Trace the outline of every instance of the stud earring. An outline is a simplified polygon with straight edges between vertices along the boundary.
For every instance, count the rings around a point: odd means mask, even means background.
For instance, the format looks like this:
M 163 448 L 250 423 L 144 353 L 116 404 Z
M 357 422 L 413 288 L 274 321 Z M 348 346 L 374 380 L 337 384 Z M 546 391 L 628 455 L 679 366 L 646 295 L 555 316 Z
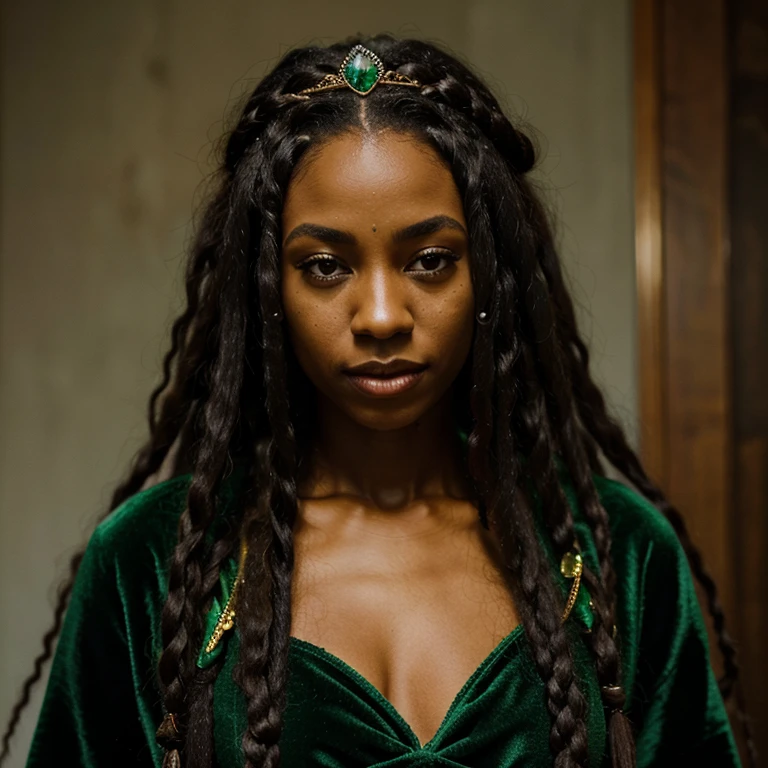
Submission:
M 489 321 L 487 313 L 484 311 L 482 311 L 477 314 L 476 319 L 479 324 L 484 325 L 488 324 Z

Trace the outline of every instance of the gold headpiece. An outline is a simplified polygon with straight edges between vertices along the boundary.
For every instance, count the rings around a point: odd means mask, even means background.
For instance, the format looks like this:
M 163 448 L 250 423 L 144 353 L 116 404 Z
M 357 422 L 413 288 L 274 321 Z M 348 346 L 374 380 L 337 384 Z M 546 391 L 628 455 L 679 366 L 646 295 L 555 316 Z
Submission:
M 401 85 L 415 87 L 421 87 L 421 82 L 392 70 L 385 70 L 382 61 L 374 52 L 361 45 L 355 45 L 346 56 L 337 73 L 326 75 L 315 85 L 302 90 L 297 93 L 287 94 L 290 98 L 307 101 L 312 93 L 348 87 L 363 97 L 371 92 L 377 84 Z

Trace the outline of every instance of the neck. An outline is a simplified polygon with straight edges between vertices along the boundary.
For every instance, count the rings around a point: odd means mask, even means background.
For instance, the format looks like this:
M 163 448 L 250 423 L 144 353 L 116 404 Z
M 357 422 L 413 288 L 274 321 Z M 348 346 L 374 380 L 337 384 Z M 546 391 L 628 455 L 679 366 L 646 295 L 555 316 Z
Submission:
M 387 430 L 372 429 L 356 422 L 332 403 L 319 395 L 316 428 L 304 471 L 299 481 L 299 498 L 316 499 L 344 496 L 356 497 L 380 509 L 399 509 L 426 497 L 446 497 L 465 499 L 472 497 L 471 484 L 466 474 L 462 448 L 452 413 L 452 393 L 450 389 L 440 402 L 416 421 L 402 428 Z

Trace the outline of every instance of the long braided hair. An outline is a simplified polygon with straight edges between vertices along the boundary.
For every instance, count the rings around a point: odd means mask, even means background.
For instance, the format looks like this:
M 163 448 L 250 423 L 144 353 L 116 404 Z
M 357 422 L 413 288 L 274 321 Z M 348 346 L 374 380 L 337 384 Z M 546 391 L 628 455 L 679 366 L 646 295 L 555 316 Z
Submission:
M 127 479 L 115 490 L 108 512 L 139 491 L 175 450 L 172 474 L 191 472 L 191 481 L 169 570 L 168 594 L 162 615 L 162 652 L 157 671 L 165 709 L 176 714 L 184 742 L 182 757 L 189 768 L 213 766 L 213 686 L 222 661 L 202 670 L 194 664 L 202 638 L 204 613 L 217 586 L 222 563 L 233 554 L 241 536 L 250 543 L 244 570 L 249 587 L 238 606 L 239 656 L 234 675 L 247 700 L 247 728 L 241 741 L 248 768 L 278 767 L 288 665 L 294 523 L 297 512 L 297 475 L 311 435 L 313 394 L 285 339 L 280 292 L 280 215 L 291 175 L 305 152 L 346 131 L 398 130 L 430 145 L 448 162 L 462 197 L 470 236 L 474 295 L 487 320 L 477 326 L 456 416 L 468 432 L 467 463 L 484 519 L 490 520 L 515 583 L 522 621 L 545 689 L 551 721 L 549 744 L 557 768 L 587 765 L 586 700 L 578 684 L 568 637 L 560 621 L 563 600 L 536 532 L 532 494 L 541 500 L 545 526 L 558 559 L 574 545 L 574 520 L 556 472 L 561 457 L 596 541 L 600 572 L 583 571 L 595 608 L 594 630 L 588 634 L 609 719 L 609 751 L 614 768 L 635 765 L 633 733 L 624 714 L 619 649 L 614 638 L 616 591 L 608 516 L 599 499 L 591 474 L 604 474 L 603 456 L 669 518 L 705 591 L 725 661 L 722 695 L 730 694 L 739 672 L 714 585 L 687 534 L 683 519 L 648 477 L 590 375 L 588 350 L 579 332 L 545 210 L 527 175 L 537 160 L 532 140 L 505 115 L 488 87 L 466 65 L 433 44 L 381 35 L 289 51 L 235 112 L 236 122 L 225 138 L 215 192 L 204 210 L 186 268 L 186 309 L 173 323 L 161 381 L 149 401 L 149 442 L 137 453 Z M 356 42 L 374 50 L 389 67 L 426 85 L 420 89 L 380 86 L 363 100 L 347 88 L 314 95 L 304 102 L 287 97 L 336 71 L 345 55 Z M 247 487 L 235 525 L 210 546 L 205 543 L 217 516 L 216 491 L 236 460 L 247 468 Z M 54 623 L 13 713 L 3 741 L 3 753 L 58 633 L 82 554 L 77 554 L 59 596 Z

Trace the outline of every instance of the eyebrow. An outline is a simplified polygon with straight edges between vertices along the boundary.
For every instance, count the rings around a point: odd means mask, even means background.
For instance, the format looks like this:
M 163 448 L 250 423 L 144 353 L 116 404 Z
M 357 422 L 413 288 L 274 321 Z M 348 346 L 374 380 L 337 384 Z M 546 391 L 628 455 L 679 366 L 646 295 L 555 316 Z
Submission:
M 394 232 L 392 238 L 393 242 L 398 244 L 408 240 L 436 233 L 445 228 L 461 231 L 466 237 L 466 231 L 463 225 L 453 217 L 446 215 L 437 215 L 407 226 Z M 350 232 L 312 223 L 303 223 L 294 228 L 285 239 L 283 247 L 299 237 L 308 236 L 327 243 L 357 245 L 357 238 Z

